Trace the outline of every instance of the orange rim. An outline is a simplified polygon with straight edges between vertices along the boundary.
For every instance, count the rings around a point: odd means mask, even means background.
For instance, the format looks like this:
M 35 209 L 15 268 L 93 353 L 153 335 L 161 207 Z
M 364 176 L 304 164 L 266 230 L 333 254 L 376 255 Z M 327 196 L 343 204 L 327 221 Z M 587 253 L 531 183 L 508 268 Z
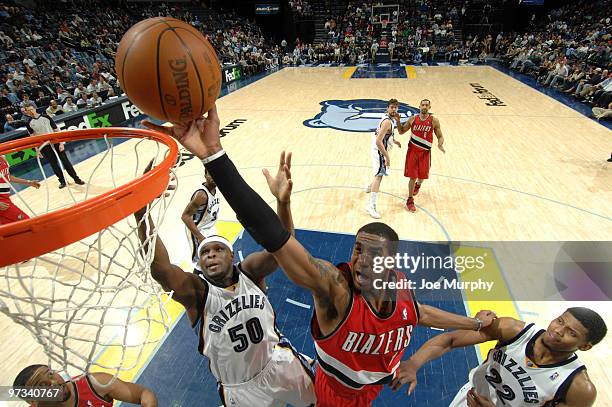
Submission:
M 169 152 L 162 162 L 150 171 L 136 179 L 119 187 L 66 208 L 24 220 L 0 226 L 0 267 L 25 261 L 76 242 L 120 221 L 148 204 L 165 191 L 169 182 L 170 170 L 175 164 L 178 154 L 177 144 L 172 138 L 162 133 L 144 129 L 126 128 L 99 128 L 95 129 L 73 130 L 25 138 L 0 144 L 0 155 L 39 146 L 46 141 L 55 143 L 105 137 L 112 138 L 137 138 L 153 140 L 163 144 L 169 148 Z

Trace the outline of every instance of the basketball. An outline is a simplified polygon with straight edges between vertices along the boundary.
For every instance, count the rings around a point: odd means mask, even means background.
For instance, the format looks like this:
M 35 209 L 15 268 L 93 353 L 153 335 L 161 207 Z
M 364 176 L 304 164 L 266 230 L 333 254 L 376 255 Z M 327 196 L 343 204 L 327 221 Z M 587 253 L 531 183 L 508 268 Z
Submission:
M 219 94 L 221 83 L 221 69 L 215 50 L 201 32 L 181 20 L 165 17 L 157 17 L 144 20 L 132 26 L 122 37 L 115 58 L 115 65 L 118 78 L 122 88 L 130 100 L 146 114 L 155 118 L 172 122 L 186 122 L 201 116 L 211 109 Z

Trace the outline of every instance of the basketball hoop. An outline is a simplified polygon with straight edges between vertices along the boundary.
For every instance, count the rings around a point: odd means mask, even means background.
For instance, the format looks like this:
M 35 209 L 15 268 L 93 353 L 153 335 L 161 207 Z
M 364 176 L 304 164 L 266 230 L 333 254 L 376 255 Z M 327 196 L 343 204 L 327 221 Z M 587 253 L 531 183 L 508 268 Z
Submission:
M 91 141 L 77 146 L 70 154 L 75 154 L 79 147 L 102 150 L 79 165 L 87 184 L 83 187 L 69 186 L 62 190 L 55 190 L 49 178 L 39 190 L 27 189 L 13 194 L 11 198 L 15 204 L 30 213 L 31 218 L 0 227 L 0 311 L 30 331 L 48 356 L 49 363 L 73 376 L 95 370 L 104 370 L 115 376 L 138 365 L 144 350 L 157 344 L 169 327 L 169 319 L 165 306 L 168 298 L 150 275 L 150 265 L 153 257 L 157 231 L 147 220 L 152 218 L 156 228 L 161 225 L 167 208 L 174 195 L 166 192 L 178 154 L 177 144 L 171 137 L 149 130 L 129 128 L 98 128 L 62 132 L 25 138 L 0 144 L 0 155 L 61 142 Z M 146 206 L 145 213 L 139 225 L 131 215 Z M 139 240 L 138 229 L 144 225 L 149 236 L 144 243 Z M 114 356 L 98 362 L 98 356 L 109 349 Z M 39 179 L 47 178 L 39 157 L 38 161 Z M 143 175 L 144 169 L 152 159 L 159 164 Z
M 388 20 L 386 19 L 384 19 L 381 21 L 382 29 L 386 29 L 388 24 Z

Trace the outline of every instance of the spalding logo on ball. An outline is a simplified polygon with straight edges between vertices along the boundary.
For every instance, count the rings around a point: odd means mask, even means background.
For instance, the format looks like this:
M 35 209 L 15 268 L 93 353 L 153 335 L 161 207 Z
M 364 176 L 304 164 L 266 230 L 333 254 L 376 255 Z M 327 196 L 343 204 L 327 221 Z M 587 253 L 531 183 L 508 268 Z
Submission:
M 130 28 L 124 35 L 119 45 L 115 60 L 115 66 L 119 81 L 128 98 L 146 114 L 157 119 L 175 122 L 187 122 L 203 115 L 212 108 L 219 94 L 221 85 L 221 69 L 215 50 L 201 32 L 185 22 L 173 18 L 163 17 L 156 17 L 139 22 Z

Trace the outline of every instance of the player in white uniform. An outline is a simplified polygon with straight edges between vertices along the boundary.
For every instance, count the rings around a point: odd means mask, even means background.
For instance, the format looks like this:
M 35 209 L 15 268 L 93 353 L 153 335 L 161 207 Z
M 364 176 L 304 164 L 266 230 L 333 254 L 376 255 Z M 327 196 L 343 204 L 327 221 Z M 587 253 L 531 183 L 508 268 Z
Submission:
M 207 171 L 205 171 L 205 183 L 202 184 L 202 188 L 197 189 L 193 194 L 191 200 L 184 210 L 181 218 L 187 229 L 188 236 L 192 249 L 192 261 L 194 264 L 194 273 L 201 275 L 202 271 L 199 265 L 199 255 L 197 252 L 197 248 L 204 238 L 213 235 L 218 235 L 216 224 L 218 217 L 220 203 L 220 199 L 214 181 Z
M 409 395 L 416 385 L 416 372 L 426 362 L 441 356 L 453 348 L 467 346 L 494 340 L 498 341 L 496 347 L 490 350 L 486 360 L 470 372 L 469 381 L 457 394 L 449 407 L 482 407 L 503 406 L 508 407 L 531 406 L 558 407 L 589 407 L 595 405 L 596 389 L 587 374 L 586 368 L 574 353 L 579 350 L 587 351 L 604 338 L 607 332 L 605 322 L 597 313 L 588 308 L 576 307 L 567 309 L 564 313 L 550 323 L 546 330 L 511 318 L 497 318 L 492 325 L 479 331 L 456 331 L 439 335 L 426 342 L 399 371 L 392 384 L 394 390 L 409 382 Z
M 202 275 L 198 276 L 185 272 L 178 266 L 171 264 L 165 246 L 158 235 L 154 259 L 151 265 L 151 274 L 165 290 L 174 292 L 173 298 L 184 306 L 198 339 L 198 351 L 209 358 L 211 371 L 219 383 L 219 393 L 225 406 L 284 406 L 289 403 L 295 406 L 308 406 L 316 402 L 313 383 L 314 378 L 311 363 L 293 349 L 288 341 L 276 330 L 274 312 L 265 294 L 265 276 L 276 270 L 278 266 L 272 255 L 265 251 L 250 254 L 241 263 L 234 265 L 232 244 L 221 236 L 213 235 L 205 238 L 198 247 Z M 270 190 L 277 199 L 278 215 L 289 230 L 293 230 L 289 201 L 291 191 L 289 155 L 286 166 L 280 166 L 277 176 L 268 178 Z M 142 209 L 134 214 L 139 224 L 139 235 L 144 244 L 148 232 Z M 148 218 L 149 228 L 154 227 Z M 285 162 L 284 152 L 280 162 Z
M 377 210 L 377 195 L 379 191 L 382 177 L 388 175 L 388 169 L 390 166 L 390 158 L 389 153 L 391 141 L 400 147 L 400 143 L 394 140 L 393 135 L 396 126 L 395 119 L 391 117 L 396 116 L 399 105 L 399 103 L 395 98 L 388 101 L 387 111 L 381 119 L 373 136 L 371 149 L 372 169 L 373 180 L 366 189 L 366 193 L 370 193 L 370 200 L 366 210 L 373 218 L 378 219 L 381 217 Z

